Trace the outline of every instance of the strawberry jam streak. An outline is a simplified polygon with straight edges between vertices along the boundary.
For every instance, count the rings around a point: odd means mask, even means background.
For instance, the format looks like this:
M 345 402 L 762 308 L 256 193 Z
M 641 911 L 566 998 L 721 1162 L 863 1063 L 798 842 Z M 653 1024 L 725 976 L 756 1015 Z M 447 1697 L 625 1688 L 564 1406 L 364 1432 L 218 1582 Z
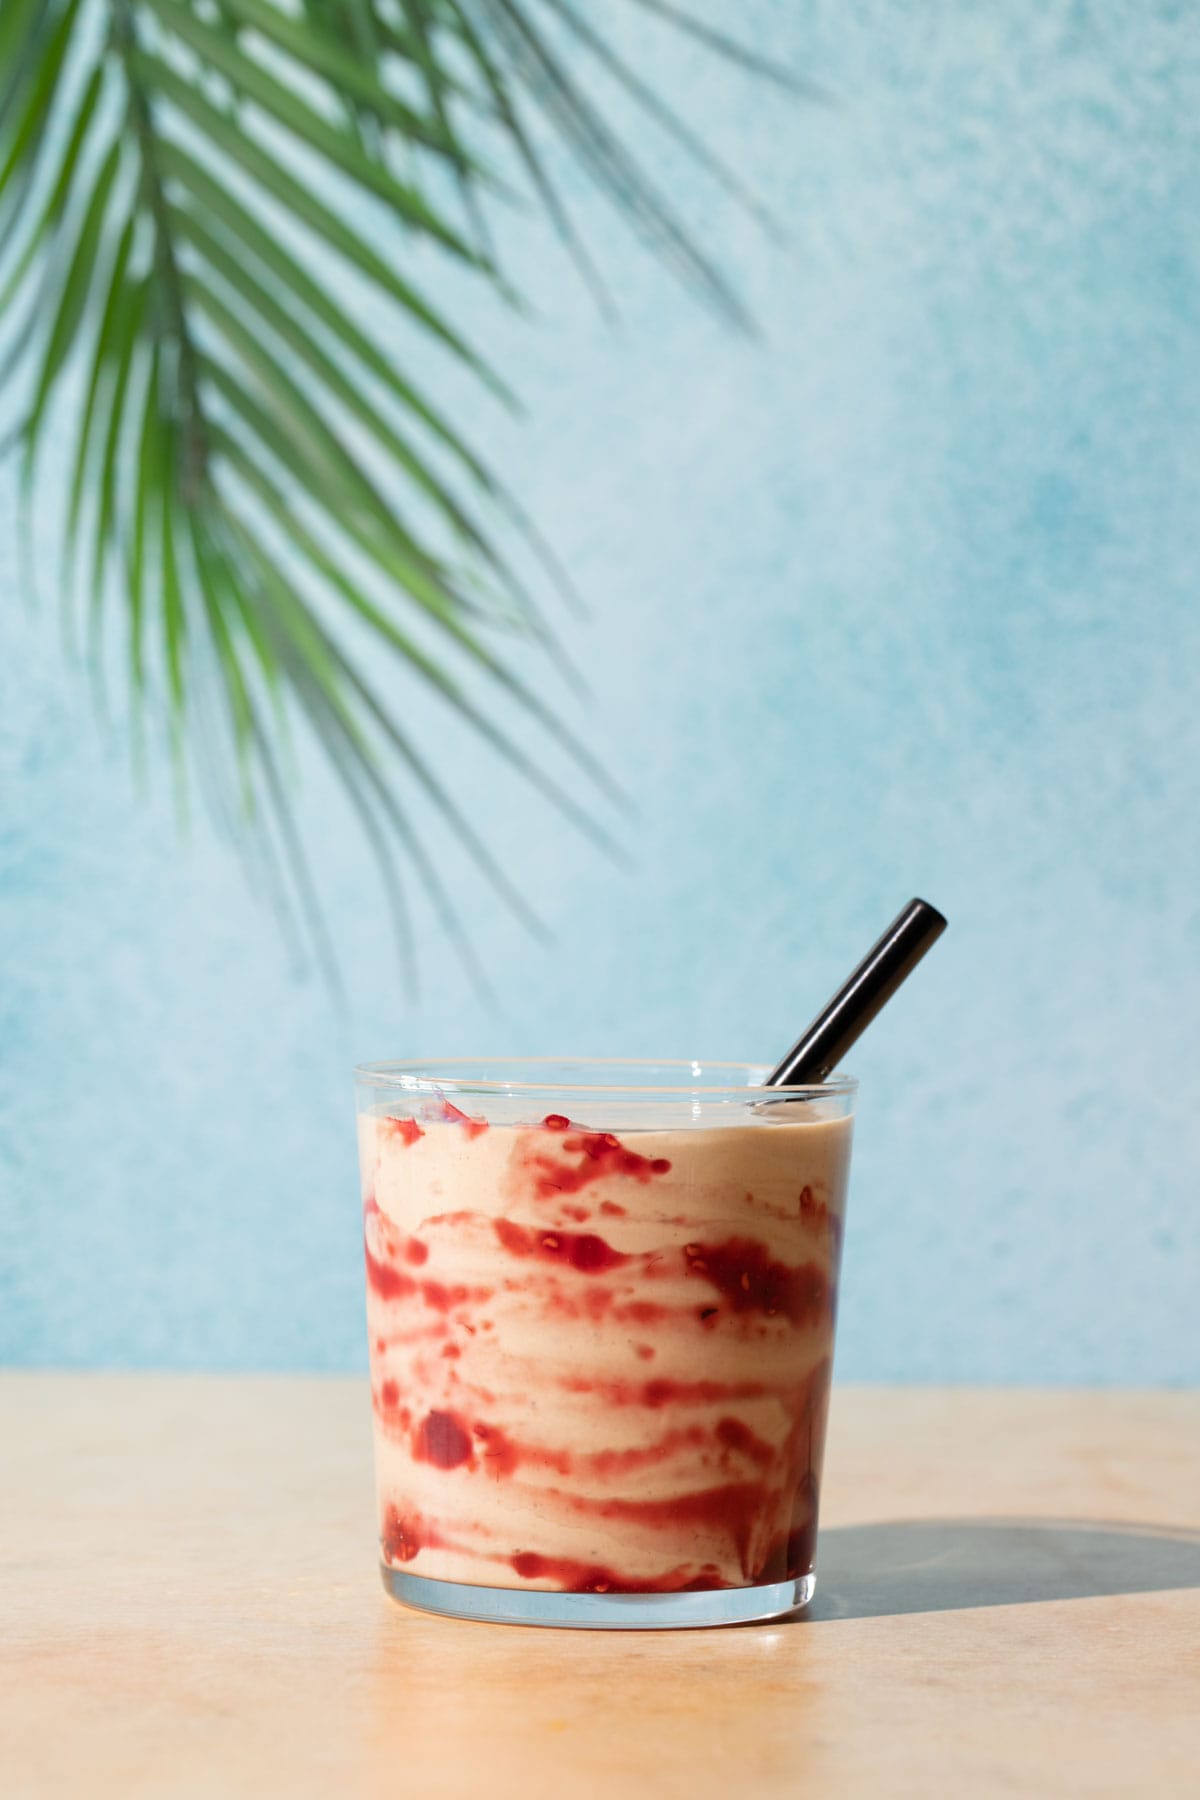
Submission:
M 397 1138 L 404 1144 L 410 1147 L 426 1135 L 415 1118 L 386 1117 L 382 1122 L 385 1131 L 389 1137 Z
M 533 1149 L 528 1158 L 535 1195 L 542 1199 L 572 1194 L 597 1181 L 615 1178 L 631 1179 L 643 1184 L 670 1171 L 672 1163 L 664 1157 L 650 1158 L 627 1148 L 614 1133 L 577 1131 L 563 1115 L 550 1114 L 543 1121 L 544 1130 L 561 1136 L 563 1154 L 576 1156 L 579 1160 L 573 1164 L 561 1161 L 540 1149 Z
M 369 1248 L 364 1248 L 368 1287 L 384 1301 L 399 1300 L 418 1295 L 426 1307 L 443 1315 L 472 1301 L 483 1302 L 492 1297 L 492 1289 L 470 1288 L 462 1284 L 448 1285 L 432 1279 L 418 1279 L 390 1263 L 376 1258 Z
M 530 1552 L 520 1552 L 508 1559 L 513 1570 L 523 1581 L 548 1580 L 558 1589 L 568 1592 L 603 1594 L 663 1593 L 705 1590 L 727 1586 L 714 1565 L 707 1565 L 697 1573 L 686 1565 L 669 1571 L 660 1576 L 631 1581 L 606 1566 Z
M 733 1312 L 758 1311 L 769 1317 L 781 1316 L 797 1327 L 828 1321 L 831 1311 L 831 1290 L 821 1267 L 816 1262 L 792 1266 L 772 1260 L 769 1251 L 757 1240 L 735 1237 L 716 1244 L 692 1243 L 684 1247 L 687 1274 L 701 1278 L 720 1293 Z
M 402 1513 L 394 1505 L 386 1509 L 381 1535 L 381 1546 L 385 1560 L 392 1563 L 411 1561 L 421 1549 L 440 1546 L 441 1540 L 430 1524 L 415 1512 Z
M 473 1448 L 471 1437 L 458 1417 L 453 1413 L 437 1410 L 429 1413 L 414 1433 L 412 1451 L 414 1461 L 428 1463 L 448 1471 L 472 1460 Z
M 631 1260 L 629 1256 L 615 1250 L 602 1238 L 594 1234 L 558 1231 L 545 1232 L 520 1226 L 507 1219 L 500 1218 L 494 1221 L 494 1229 L 501 1245 L 511 1254 L 518 1257 L 533 1257 L 573 1268 L 582 1273 L 595 1274 L 621 1267 Z
M 428 1261 L 429 1247 L 423 1240 L 413 1237 L 405 1238 L 382 1212 L 372 1197 L 364 1205 L 365 1240 L 364 1252 L 368 1290 L 385 1302 L 406 1300 L 416 1296 L 430 1310 L 445 1315 L 472 1302 L 484 1302 L 492 1297 L 492 1289 L 478 1287 L 470 1288 L 463 1284 L 447 1284 L 437 1280 L 415 1276 L 401 1262 L 418 1269 Z

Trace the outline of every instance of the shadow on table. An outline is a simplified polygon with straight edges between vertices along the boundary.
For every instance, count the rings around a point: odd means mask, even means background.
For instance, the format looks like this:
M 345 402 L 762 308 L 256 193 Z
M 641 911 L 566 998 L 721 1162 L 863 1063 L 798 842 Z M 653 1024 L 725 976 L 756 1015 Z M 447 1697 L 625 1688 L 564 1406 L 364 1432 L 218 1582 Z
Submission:
M 1051 1519 L 953 1519 L 887 1522 L 822 1531 L 818 1555 L 818 1589 L 814 1601 L 797 1622 L 802 1623 L 1200 1587 L 1200 1530 Z

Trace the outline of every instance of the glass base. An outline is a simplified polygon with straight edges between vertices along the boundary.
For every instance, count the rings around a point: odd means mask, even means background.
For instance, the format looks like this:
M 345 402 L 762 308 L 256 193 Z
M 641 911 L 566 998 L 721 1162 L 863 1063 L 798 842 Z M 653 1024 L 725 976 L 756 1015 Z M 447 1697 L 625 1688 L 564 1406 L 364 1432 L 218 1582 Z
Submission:
M 478 1586 L 421 1577 L 381 1564 L 384 1588 L 397 1600 L 419 1610 L 480 1622 L 593 1629 L 679 1629 L 741 1624 L 783 1618 L 809 1604 L 815 1589 L 814 1574 L 774 1584 L 738 1589 L 719 1589 L 660 1594 L 597 1594 Z

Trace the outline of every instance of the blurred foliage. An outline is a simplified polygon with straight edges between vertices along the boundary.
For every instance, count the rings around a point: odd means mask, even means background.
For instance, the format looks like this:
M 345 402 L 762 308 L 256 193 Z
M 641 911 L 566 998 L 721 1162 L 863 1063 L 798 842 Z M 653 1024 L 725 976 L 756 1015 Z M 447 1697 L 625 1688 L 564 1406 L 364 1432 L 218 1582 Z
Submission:
M 451 933 L 463 937 L 436 861 L 410 819 L 416 789 L 438 810 L 510 906 L 529 913 L 404 721 L 386 656 L 393 656 L 584 830 L 605 837 L 593 815 L 608 786 L 603 771 L 518 665 L 522 641 L 556 650 L 536 589 L 567 589 L 551 555 L 497 475 L 437 403 L 425 364 L 434 345 L 494 395 L 510 400 L 502 375 L 460 334 L 417 276 L 444 258 L 513 301 L 493 237 L 519 178 L 545 209 L 603 308 L 606 289 L 566 206 L 545 146 L 565 148 L 671 269 L 726 320 L 745 324 L 738 300 L 591 97 L 598 70 L 722 181 L 737 183 L 591 23 L 584 0 L 7 0 L 0 0 L 0 378 L 27 533 L 35 495 L 60 518 L 63 561 L 54 581 L 97 669 L 115 638 L 128 671 L 135 733 L 156 728 L 171 748 L 182 791 L 194 777 L 285 918 L 299 905 L 311 940 L 333 966 L 294 812 L 289 720 L 307 720 L 377 856 L 405 958 L 412 959 L 405 881 L 422 880 Z M 759 58 L 659 0 L 628 0 L 776 81 L 788 79 Z M 561 765 L 509 724 L 527 713 Z M 78 404 L 56 406 L 68 371 L 80 383 Z

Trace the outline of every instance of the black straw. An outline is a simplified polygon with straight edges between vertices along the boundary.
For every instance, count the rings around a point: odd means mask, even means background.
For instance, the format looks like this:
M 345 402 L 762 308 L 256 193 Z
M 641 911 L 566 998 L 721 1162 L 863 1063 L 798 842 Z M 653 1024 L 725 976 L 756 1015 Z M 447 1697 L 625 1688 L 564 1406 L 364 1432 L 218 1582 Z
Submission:
M 768 1086 L 796 1086 L 823 1082 L 948 925 L 945 917 L 922 899 L 913 899 L 891 924 L 834 997 L 818 1015 L 764 1083 Z

